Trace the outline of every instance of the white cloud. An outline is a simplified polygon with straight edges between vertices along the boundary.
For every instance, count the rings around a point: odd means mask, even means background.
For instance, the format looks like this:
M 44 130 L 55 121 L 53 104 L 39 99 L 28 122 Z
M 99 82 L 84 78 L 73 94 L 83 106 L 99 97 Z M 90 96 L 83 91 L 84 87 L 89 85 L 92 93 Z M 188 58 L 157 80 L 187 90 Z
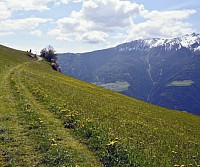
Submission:
M 127 41 L 135 40 L 139 38 L 160 37 L 170 37 L 181 36 L 185 34 L 190 33 L 194 31 L 191 24 L 186 21 L 186 19 L 197 12 L 194 10 L 184 10 L 164 11 L 162 12 L 154 10 L 155 11 L 150 11 L 146 10 L 144 6 L 139 4 L 133 3 L 127 0 L 88 0 L 83 2 L 81 10 L 77 11 L 72 11 L 70 16 L 57 20 L 57 27 L 49 32 L 49 35 L 53 36 L 58 40 L 76 40 L 88 43 L 97 43 L 101 42 L 108 43 L 110 37 L 113 39 L 121 39 Z M 136 24 L 133 20 L 137 17 L 143 18 L 143 21 Z M 69 2 L 71 0 L 59 0 L 60 2 L 65 3 Z M 112 33 L 113 36 L 108 35 Z
M 57 26 L 55 29 L 49 30 L 48 34 L 57 40 L 78 41 L 95 44 L 100 43 L 109 43 L 110 38 L 113 38 L 110 40 L 122 41 L 124 40 L 129 41 L 140 38 L 157 37 L 169 37 L 180 36 L 184 34 L 192 33 L 194 30 L 191 24 L 188 23 L 186 19 L 198 11 L 190 10 L 158 11 L 147 11 L 144 6 L 140 4 L 134 3 L 129 0 L 57 0 L 0 0 L 0 33 L 2 37 L 18 30 L 28 30 L 30 34 L 40 37 L 42 33 L 39 29 L 39 24 L 50 21 L 49 19 L 37 18 L 30 18 L 11 20 L 11 15 L 17 11 L 20 12 L 33 10 L 37 10 L 41 11 L 45 10 L 49 10 L 49 3 L 54 3 L 58 5 L 67 4 L 70 2 L 75 3 L 82 2 L 82 8 L 78 11 L 72 11 L 70 15 L 56 21 Z M 142 21 L 136 24 L 133 20 L 137 17 L 142 18 Z
M 51 19 L 37 18 L 27 18 L 23 19 L 9 20 L 1 21 L 0 24 L 0 31 L 13 30 L 13 31 L 16 30 L 33 30 L 39 26 L 39 24 L 44 23 L 48 21 L 51 21 Z
M 92 29 L 91 27 L 95 24 L 94 23 L 88 20 L 82 19 L 80 15 L 79 17 L 79 14 L 75 12 L 72 12 L 71 17 L 60 19 L 59 19 L 57 23 L 58 23 L 58 28 L 62 29 L 62 32 L 66 33 L 81 32 L 85 32 Z
M 56 5 L 67 4 L 70 2 L 79 3 L 77 2 L 81 2 L 84 0 L 1 0 L 2 2 L 0 3 L 5 3 L 6 7 L 10 9 L 12 11 L 18 11 L 22 10 L 25 11 L 36 10 L 41 11 L 48 10 L 50 9 L 48 5 L 50 3 L 55 3 Z
M 106 33 L 98 31 L 89 31 L 91 32 L 84 33 L 80 38 L 80 40 L 86 43 L 97 44 L 97 43 L 106 42 L 106 38 L 110 36 Z
M 28 18 L 24 19 L 8 20 L 0 21 L 0 34 L 8 35 L 16 31 L 21 30 L 28 31 L 33 35 L 41 36 L 41 32 L 39 30 L 35 30 L 39 27 L 39 25 L 46 22 L 51 21 L 51 19 L 37 18 Z
M 102 28 L 103 29 L 108 28 L 106 29 L 115 28 L 123 28 L 131 25 L 133 21 L 133 16 L 139 15 L 141 10 L 143 10 L 143 6 L 135 3 L 131 3 L 130 1 L 110 0 L 99 0 L 95 1 L 87 1 L 83 3 L 83 6 L 81 11 L 80 12 L 80 13 L 84 19 L 92 21 L 96 25 Z
M 69 0 L 58 0 L 56 1 L 60 2 L 64 4 L 68 4 Z
M 8 8 L 13 11 L 19 10 L 23 10 L 27 11 L 32 10 L 39 10 L 41 11 L 50 9 L 48 7 L 48 3 L 52 1 L 53 0 L 3 0 L 1 1 L 5 2 Z
M 193 26 L 185 21 L 188 17 L 197 12 L 194 10 L 180 10 L 176 11 L 166 11 L 162 12 L 156 11 L 152 11 L 150 12 L 146 11 L 143 13 L 143 17 L 149 20 L 146 21 L 138 24 L 134 24 L 129 32 L 129 34 L 125 41 L 127 41 L 136 40 L 134 39 L 142 38 L 159 37 L 163 38 L 175 37 L 180 36 L 191 33 L 195 31 L 192 27 Z
M 143 17 L 152 20 L 164 19 L 165 21 L 176 20 L 182 20 L 187 18 L 191 15 L 197 12 L 195 11 L 197 10 L 175 10 L 173 11 L 162 11 L 164 12 L 156 11 L 150 11 L 152 12 L 144 11 L 143 13 Z
M 83 2 L 85 0 L 70 0 L 75 3 Z
M 10 32 L 0 31 L 0 37 L 10 35 L 14 33 Z
M 48 34 L 49 35 L 53 37 L 57 40 L 65 41 L 69 41 L 72 42 L 73 41 L 71 35 L 72 34 L 63 33 L 61 29 L 56 29 L 49 31 Z
M 65 5 L 69 3 L 69 2 L 80 3 L 78 2 L 83 2 L 85 0 L 54 0 L 55 4 L 58 6 L 62 4 L 66 4 Z
M 122 33 L 116 33 L 113 38 L 116 39 L 122 39 L 126 38 L 126 34 Z
M 30 34 L 38 37 L 41 37 L 42 33 L 42 31 L 38 30 L 34 30 L 30 32 Z
M 55 5 L 59 6 L 60 5 L 63 3 L 64 4 L 68 4 L 69 2 L 69 0 L 54 0 Z
M 11 17 L 11 13 L 8 9 L 5 3 L 4 2 L 0 2 L 0 22 L 2 20 L 9 19 L 7 18 Z
M 64 18 L 57 20 L 57 28 L 48 33 L 56 38 L 56 39 L 65 40 L 70 38 L 70 35 L 74 39 L 78 39 L 84 42 L 96 43 L 100 42 L 104 42 L 109 32 L 129 27 L 133 24 L 133 17 L 140 14 L 143 9 L 144 9 L 143 5 L 139 5 L 135 3 L 131 3 L 130 1 L 110 0 L 97 0 L 95 1 L 90 0 L 86 1 L 83 1 L 82 9 L 79 11 L 72 11 L 69 17 Z M 67 35 L 63 37 L 64 34 L 68 34 Z M 102 35 L 102 37 L 99 36 Z

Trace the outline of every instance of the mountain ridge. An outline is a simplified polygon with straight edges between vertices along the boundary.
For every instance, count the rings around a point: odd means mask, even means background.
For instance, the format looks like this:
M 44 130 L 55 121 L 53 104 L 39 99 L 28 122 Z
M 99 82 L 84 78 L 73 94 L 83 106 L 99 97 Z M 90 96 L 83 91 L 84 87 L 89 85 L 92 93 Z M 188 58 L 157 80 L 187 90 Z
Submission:
M 129 42 L 122 44 L 119 45 L 113 48 L 120 48 L 119 52 L 120 51 L 124 51 L 122 48 L 123 46 L 130 45 L 132 44 L 137 46 L 137 47 L 132 47 L 125 48 L 129 51 L 134 50 L 139 50 L 147 48 L 149 49 L 160 46 L 165 46 L 166 51 L 171 49 L 173 45 L 178 45 L 178 49 L 180 49 L 182 47 L 188 48 L 193 51 L 200 51 L 200 46 L 199 48 L 200 40 L 200 34 L 198 33 L 191 33 L 193 34 L 188 34 L 181 37 L 171 38 L 154 38 L 140 39 Z M 139 44 L 138 47 L 135 43 L 137 43 Z M 197 45 L 199 46 L 196 46 Z
M 107 87 L 104 85 L 113 85 L 117 82 L 127 83 L 130 85 L 127 90 L 120 92 L 126 95 L 161 106 L 173 109 L 177 109 L 194 113 L 200 115 L 200 103 L 195 104 L 194 90 L 199 91 L 199 79 L 198 69 L 199 71 L 198 63 L 200 60 L 200 33 L 194 33 L 192 34 L 170 39 L 153 38 L 151 39 L 137 40 L 119 45 L 115 47 L 97 51 L 84 53 L 74 54 L 71 53 L 67 54 L 62 54 L 58 56 L 58 62 L 61 66 L 63 73 L 88 82 L 98 84 L 96 85 Z M 194 82 L 192 85 L 187 85 L 180 87 L 177 83 L 176 87 L 169 84 L 175 81 L 183 82 L 183 81 Z M 177 100 L 182 96 L 186 99 L 181 103 Z M 190 106 L 186 101 L 193 102 Z M 184 89 L 182 94 L 180 89 Z M 192 93 L 188 92 L 190 88 Z M 192 95 L 192 99 L 188 97 Z M 200 99 L 198 95 L 196 99 Z M 185 104 L 189 105 L 188 108 Z M 197 106 L 194 108 L 192 105 Z M 182 103 L 184 107 L 181 106 Z M 185 94 L 189 93 L 189 95 Z

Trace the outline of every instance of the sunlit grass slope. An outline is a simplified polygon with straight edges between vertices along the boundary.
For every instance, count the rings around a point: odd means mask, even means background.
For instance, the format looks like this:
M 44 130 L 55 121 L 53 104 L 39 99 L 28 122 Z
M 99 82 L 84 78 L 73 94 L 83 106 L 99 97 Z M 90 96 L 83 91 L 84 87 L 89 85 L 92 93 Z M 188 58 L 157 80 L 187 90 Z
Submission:
M 143 166 L 147 167 L 158 166 L 196 166 L 200 165 L 200 117 L 187 113 L 169 110 L 145 103 L 122 95 L 72 78 L 52 70 L 48 63 L 44 61 L 40 62 L 28 58 L 25 53 L 9 49 L 4 47 L 0 47 L 1 84 L 0 99 L 0 166 L 4 165 L 19 166 L 23 164 L 26 166 L 36 165 L 41 166 L 110 166 Z
M 40 105 L 34 96 L 26 89 L 26 85 L 23 85 L 19 78 L 21 72 L 20 69 L 24 67 L 24 65 L 31 63 L 36 60 L 31 60 L 27 55 L 27 53 L 14 50 L 1 46 L 0 47 L 0 78 L 1 76 L 0 85 L 0 167 L 17 166 L 21 167 L 42 166 L 52 166 L 50 167 L 59 166 L 103 166 L 93 152 L 89 151 L 87 147 L 71 135 L 71 131 L 63 127 L 63 121 L 57 118 L 54 114 L 47 110 L 45 105 Z

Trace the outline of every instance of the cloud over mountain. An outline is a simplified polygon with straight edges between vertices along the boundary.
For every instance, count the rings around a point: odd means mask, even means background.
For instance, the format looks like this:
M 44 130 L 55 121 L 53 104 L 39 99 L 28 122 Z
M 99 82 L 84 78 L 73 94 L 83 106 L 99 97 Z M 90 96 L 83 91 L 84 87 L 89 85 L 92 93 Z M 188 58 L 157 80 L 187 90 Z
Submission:
M 129 34 L 126 40 L 129 41 L 136 39 L 142 38 L 159 37 L 164 37 L 168 38 L 176 36 L 180 36 L 184 34 L 189 34 L 195 31 L 191 24 L 188 23 L 183 20 L 187 19 L 190 15 L 197 13 L 196 12 L 195 10 L 175 10 L 173 11 L 166 11 L 162 12 L 158 11 L 144 11 L 143 16 L 143 17 L 147 19 L 146 21 L 138 24 L 133 25 L 129 32 Z
M 94 1 L 88 0 L 90 1 L 84 1 L 82 7 L 79 11 L 72 11 L 70 16 L 60 19 L 56 22 L 57 26 L 55 29 L 49 31 L 49 34 L 59 40 L 67 40 L 69 41 L 74 40 L 81 41 L 87 43 L 106 42 L 111 36 L 111 32 L 114 37 L 119 30 L 126 38 L 121 40 L 129 41 L 133 40 L 137 38 L 158 37 L 171 37 L 178 36 L 189 33 L 193 33 L 194 29 L 191 24 L 186 21 L 187 18 L 196 13 L 196 10 L 191 9 L 186 10 L 160 11 L 155 10 L 153 11 L 149 11 L 145 9 L 144 5 L 133 3 L 129 1 L 111 0 L 100 0 Z M 143 21 L 135 23 L 135 18 L 142 18 Z M 96 41 L 98 34 L 102 34 L 100 39 L 100 35 Z
M 103 1 L 98 0 L 96 1 L 84 1 L 81 10 L 77 12 L 78 11 L 73 11 L 70 15 L 69 17 L 62 18 L 57 21 L 57 30 L 58 34 L 54 34 L 55 30 L 50 31 L 50 33 L 58 39 L 60 39 L 59 36 L 61 36 L 65 33 L 75 36 L 77 40 L 82 39 L 84 38 L 79 38 L 79 37 L 82 33 L 82 37 L 85 37 L 89 35 L 89 39 L 88 37 L 87 40 L 81 40 L 89 43 L 93 43 L 94 38 L 97 38 L 97 33 L 99 34 L 103 34 L 103 40 L 99 40 L 102 42 L 105 42 L 105 38 L 109 36 L 108 33 L 117 29 L 121 29 L 126 28 L 132 25 L 133 25 L 133 16 L 141 15 L 140 14 L 140 13 L 143 9 L 143 5 L 141 5 L 127 1 L 111 0 Z

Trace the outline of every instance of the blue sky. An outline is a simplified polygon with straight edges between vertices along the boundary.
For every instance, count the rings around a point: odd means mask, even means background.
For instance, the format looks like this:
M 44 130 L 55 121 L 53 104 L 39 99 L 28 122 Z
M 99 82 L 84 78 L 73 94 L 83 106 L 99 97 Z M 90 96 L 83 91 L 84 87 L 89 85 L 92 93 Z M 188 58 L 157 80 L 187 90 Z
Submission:
M 153 1 L 145 0 L 65 0 L 0 0 L 0 44 L 23 50 L 28 50 L 31 48 L 34 52 L 39 53 L 41 49 L 51 44 L 57 52 L 83 52 L 106 48 L 114 46 L 124 42 L 128 42 L 140 38 L 149 38 L 153 37 L 168 38 L 180 36 L 194 32 L 199 33 L 200 31 L 200 24 L 199 20 L 200 16 L 200 4 L 199 0 L 155 0 Z

